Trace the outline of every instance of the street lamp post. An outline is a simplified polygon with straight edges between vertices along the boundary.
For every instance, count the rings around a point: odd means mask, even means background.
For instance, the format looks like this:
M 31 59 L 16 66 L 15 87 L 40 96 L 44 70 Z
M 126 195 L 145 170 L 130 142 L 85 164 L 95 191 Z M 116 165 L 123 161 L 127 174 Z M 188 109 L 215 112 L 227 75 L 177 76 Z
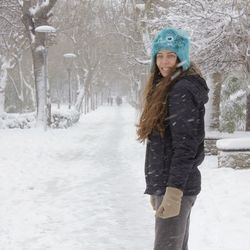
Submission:
M 49 89 L 48 74 L 48 53 L 47 38 L 47 34 L 56 32 L 56 30 L 54 27 L 46 25 L 42 25 L 35 28 L 35 31 L 39 33 L 43 33 L 45 34 L 44 47 L 43 51 L 44 61 L 44 103 L 45 101 L 44 108 L 44 128 L 45 132 L 47 129 L 48 121 L 50 125 L 51 119 L 51 104 L 49 99 L 50 97 Z
M 71 109 L 72 99 L 71 88 L 72 90 L 71 85 L 71 74 L 73 63 L 74 58 L 76 58 L 76 55 L 73 53 L 67 53 L 63 55 L 64 57 L 64 61 L 68 74 L 68 83 L 69 87 L 68 94 L 69 101 L 68 105 L 69 109 Z

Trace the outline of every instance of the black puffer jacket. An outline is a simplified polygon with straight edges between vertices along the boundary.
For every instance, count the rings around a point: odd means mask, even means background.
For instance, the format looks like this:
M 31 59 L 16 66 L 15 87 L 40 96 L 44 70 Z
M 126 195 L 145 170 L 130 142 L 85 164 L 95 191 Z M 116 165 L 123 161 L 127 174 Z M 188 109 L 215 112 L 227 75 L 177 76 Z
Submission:
M 208 94 L 209 90 L 204 79 L 196 75 L 189 75 L 182 78 L 175 83 L 171 88 L 168 94 L 166 125 L 166 130 L 164 138 L 161 138 L 159 132 L 155 130 L 150 134 L 147 143 L 145 165 L 146 188 L 145 193 L 148 194 L 163 195 L 167 186 L 175 187 L 183 190 L 184 195 L 196 195 L 200 192 L 201 186 L 201 176 L 198 167 L 204 160 L 204 139 L 205 135 L 204 124 L 204 119 L 205 109 L 204 105 L 208 100 Z

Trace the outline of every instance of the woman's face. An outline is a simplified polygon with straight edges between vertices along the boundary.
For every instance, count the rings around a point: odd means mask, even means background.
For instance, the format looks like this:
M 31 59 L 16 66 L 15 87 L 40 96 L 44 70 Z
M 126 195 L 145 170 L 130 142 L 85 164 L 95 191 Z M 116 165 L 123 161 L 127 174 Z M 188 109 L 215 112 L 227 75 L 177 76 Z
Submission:
M 177 55 L 173 52 L 166 50 L 160 50 L 156 56 L 156 63 L 162 76 L 165 77 L 167 76 L 171 68 L 176 67 L 177 63 Z

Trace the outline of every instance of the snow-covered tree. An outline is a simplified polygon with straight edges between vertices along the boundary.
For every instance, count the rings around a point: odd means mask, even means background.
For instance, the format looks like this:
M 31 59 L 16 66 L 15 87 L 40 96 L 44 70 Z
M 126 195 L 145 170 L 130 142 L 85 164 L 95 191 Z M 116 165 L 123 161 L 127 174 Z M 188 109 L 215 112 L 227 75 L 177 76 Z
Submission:
M 66 1 L 62 2 L 57 11 L 57 17 L 55 21 L 61 30 L 61 37 L 68 39 L 72 45 L 72 51 L 77 55 L 76 62 L 77 77 L 80 87 L 75 105 L 78 111 L 81 109 L 83 98 L 86 97 L 86 103 L 92 102 L 94 85 L 93 78 L 97 71 L 100 64 L 100 61 L 103 54 L 101 50 L 101 42 L 99 38 L 100 34 L 100 23 L 98 20 L 101 14 L 99 3 L 90 0 L 86 1 Z M 89 109 L 88 104 L 85 108 Z M 62 13 L 67 13 L 66 15 Z
M 235 76 L 230 76 L 223 82 L 222 86 L 220 108 L 221 111 L 220 116 L 220 131 L 232 133 L 237 130 L 245 130 L 246 108 L 246 93 L 241 86 L 246 85 L 245 78 L 240 75 L 233 75 Z
M 232 0 L 222 1 L 197 1 L 185 0 L 179 2 L 183 14 L 182 15 L 184 25 L 187 25 L 193 38 L 193 54 L 197 62 L 202 66 L 203 70 L 208 77 L 209 74 L 212 81 L 210 88 L 213 93 L 212 98 L 212 118 L 210 126 L 215 129 L 219 128 L 219 124 L 221 85 L 229 73 L 233 71 L 237 74 L 240 70 L 242 74 L 247 76 L 248 81 L 250 80 L 248 67 L 247 50 L 249 46 L 249 34 L 245 31 L 249 30 L 249 1 L 244 1 L 240 0 L 236 1 Z M 247 92 L 246 86 L 243 91 Z
M 35 83 L 36 92 L 37 112 L 37 126 L 41 126 L 44 122 L 45 116 L 45 97 L 44 75 L 45 65 L 43 53 L 45 46 L 46 38 L 46 34 L 42 33 L 35 32 L 35 28 L 42 25 L 49 25 L 49 20 L 52 15 L 52 9 L 57 1 L 55 0 L 18 0 L 22 13 L 22 21 L 26 29 L 27 35 L 29 38 L 32 54 L 33 64 Z
M 137 24 L 145 50 L 148 53 L 149 42 L 157 31 L 166 26 L 173 26 L 177 28 L 181 28 L 189 32 L 192 43 L 191 55 L 194 60 L 201 68 L 206 78 L 211 79 L 210 87 L 212 93 L 212 111 L 210 125 L 211 128 L 216 129 L 220 128 L 219 127 L 221 86 L 229 72 L 241 70 L 244 75 L 244 71 L 248 75 L 247 70 L 249 61 L 247 58 L 247 53 L 249 45 L 249 33 L 245 31 L 249 30 L 249 1 L 237 0 L 229 0 L 223 1 L 213 0 L 195 1 L 191 0 L 169 1 L 153 1 L 149 0 L 141 1 L 131 1 L 136 5 L 137 13 Z M 249 109 L 247 107 L 247 114 L 249 114 Z M 247 115 L 247 121 L 249 121 L 249 115 Z M 245 92 L 248 90 L 245 88 Z
M 8 78 L 8 70 L 12 69 L 20 60 L 22 54 L 22 50 L 25 45 L 25 39 L 22 33 L 23 26 L 20 23 L 20 11 L 17 4 L 15 0 L 6 1 L 8 0 L 2 0 L 0 8 L 0 115 L 5 111 L 5 94 L 6 86 Z M 20 98 L 22 101 L 22 97 L 20 94 Z

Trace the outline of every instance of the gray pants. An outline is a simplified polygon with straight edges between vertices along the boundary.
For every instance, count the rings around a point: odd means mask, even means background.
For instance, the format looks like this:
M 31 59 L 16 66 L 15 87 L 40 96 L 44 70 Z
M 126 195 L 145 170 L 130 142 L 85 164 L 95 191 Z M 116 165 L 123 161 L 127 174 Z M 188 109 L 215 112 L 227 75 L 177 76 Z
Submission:
M 154 250 L 188 250 L 189 225 L 191 209 L 195 202 L 197 196 L 183 196 L 180 214 L 178 216 L 166 219 L 158 218 L 155 219 L 155 235 Z M 161 203 L 163 196 L 154 196 L 155 206 L 157 210 Z

